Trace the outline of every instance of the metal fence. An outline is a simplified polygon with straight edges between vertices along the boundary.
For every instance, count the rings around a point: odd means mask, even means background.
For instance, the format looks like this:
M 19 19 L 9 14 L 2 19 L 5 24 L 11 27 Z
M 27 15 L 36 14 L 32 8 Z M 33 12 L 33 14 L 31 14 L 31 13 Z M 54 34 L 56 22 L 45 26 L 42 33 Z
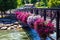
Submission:
M 60 15 L 59 17 L 60 13 L 60 11 L 59 13 L 60 9 L 58 8 L 24 8 L 26 9 L 21 9 L 18 11 L 24 11 L 28 12 L 31 11 L 29 12 L 41 15 L 41 18 L 43 15 L 45 21 L 47 17 L 50 17 L 50 18 L 52 22 L 55 18 L 56 20 L 56 26 L 57 38 L 57 40 L 60 35 L 59 34 L 59 29 L 60 31 L 59 26 L 59 21 L 60 23 L 59 19 Z M 49 16 L 49 15 L 50 15 L 51 16 Z

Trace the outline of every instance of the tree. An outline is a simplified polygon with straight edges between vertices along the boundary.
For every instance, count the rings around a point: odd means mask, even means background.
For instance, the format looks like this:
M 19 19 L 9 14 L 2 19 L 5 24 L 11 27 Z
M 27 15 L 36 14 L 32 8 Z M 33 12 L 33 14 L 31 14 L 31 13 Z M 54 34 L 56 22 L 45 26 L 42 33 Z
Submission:
M 31 0 L 29 0 L 30 5 L 31 4 Z
M 38 1 L 36 0 L 31 0 L 31 3 L 34 4 Z
M 6 12 L 4 11 L 7 10 L 6 4 L 5 0 L 0 0 L 0 7 L 1 15 L 3 18 L 2 14 L 3 16 L 2 12 Z
M 21 7 L 22 6 L 29 1 L 27 0 L 17 0 L 17 8 Z
M 47 4 L 47 5 L 49 8 L 53 7 L 57 7 L 57 9 L 60 4 L 60 2 L 57 0 L 49 0 Z
M 17 0 L 17 7 L 19 8 L 22 4 L 22 0 Z
M 2 13 L 3 11 L 5 15 L 6 12 L 4 12 L 8 10 L 11 9 L 9 10 L 16 8 L 17 6 L 17 0 L 0 0 L 0 10 Z

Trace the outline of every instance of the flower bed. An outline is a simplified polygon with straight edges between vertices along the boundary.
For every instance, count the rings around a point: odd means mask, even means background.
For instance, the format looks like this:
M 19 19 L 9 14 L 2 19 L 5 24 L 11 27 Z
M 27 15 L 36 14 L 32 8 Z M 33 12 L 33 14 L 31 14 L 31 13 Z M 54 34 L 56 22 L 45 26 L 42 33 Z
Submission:
M 48 35 L 53 33 L 55 29 L 54 26 L 54 25 L 51 21 L 51 20 L 46 21 L 48 20 L 44 20 L 44 18 L 39 15 L 36 15 L 29 12 L 16 12 L 17 19 L 23 22 L 24 23 L 29 25 L 29 26 L 37 31 L 41 37 L 47 37 Z

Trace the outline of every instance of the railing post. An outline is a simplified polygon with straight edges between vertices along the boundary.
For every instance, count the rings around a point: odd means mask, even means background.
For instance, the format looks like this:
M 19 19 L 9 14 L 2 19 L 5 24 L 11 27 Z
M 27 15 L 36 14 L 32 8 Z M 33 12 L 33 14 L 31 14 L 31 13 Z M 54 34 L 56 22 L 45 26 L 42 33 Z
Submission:
M 57 40 L 59 36 L 59 11 L 57 10 L 56 18 L 56 22 L 57 34 Z
M 29 11 L 32 13 L 33 13 L 33 8 Z
M 35 15 L 35 9 L 32 9 L 32 10 Z
M 52 19 L 52 17 L 53 13 L 52 15 L 53 10 L 49 10 L 51 11 L 50 15 L 50 19 Z
M 46 20 L 46 10 L 44 8 L 44 20 Z

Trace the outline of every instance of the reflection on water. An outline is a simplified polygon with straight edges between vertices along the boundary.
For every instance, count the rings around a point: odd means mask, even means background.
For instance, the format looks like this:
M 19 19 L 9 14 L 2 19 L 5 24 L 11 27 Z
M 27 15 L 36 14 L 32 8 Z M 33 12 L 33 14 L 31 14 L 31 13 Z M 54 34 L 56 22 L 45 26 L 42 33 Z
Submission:
M 30 39 L 24 30 L 0 30 L 0 40 L 40 40 L 39 36 L 37 36 L 37 34 L 34 30 L 30 30 L 29 32 L 29 36 L 33 38 L 31 39 Z M 52 39 L 54 37 L 55 40 L 56 38 L 56 33 L 53 34 L 55 35 L 51 35 Z M 52 40 L 49 38 L 45 39 L 48 40 Z
M 5 30 L 3 31 L 4 30 L 0 31 L 0 40 L 29 40 L 25 32 L 21 32 L 17 31 L 18 30 L 8 31 Z

